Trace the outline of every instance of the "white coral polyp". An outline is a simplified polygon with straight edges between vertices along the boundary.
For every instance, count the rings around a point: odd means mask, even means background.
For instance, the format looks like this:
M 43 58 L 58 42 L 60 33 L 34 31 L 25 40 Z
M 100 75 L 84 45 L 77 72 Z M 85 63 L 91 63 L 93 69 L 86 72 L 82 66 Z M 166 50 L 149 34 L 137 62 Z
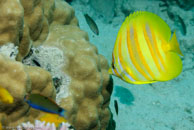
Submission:
M 16 57 L 18 53 L 18 47 L 13 44 L 15 43 L 8 43 L 2 46 L 0 46 L 0 54 L 2 54 L 7 57 L 8 57 L 13 60 L 15 60 Z
M 23 130 L 23 129 L 27 130 L 31 130 L 35 129 L 34 125 L 29 122 L 25 123 L 20 124 L 22 125 L 17 126 L 17 130 Z
M 55 130 L 57 129 L 54 123 L 45 123 L 45 121 L 42 122 L 38 120 L 35 120 L 35 124 L 34 125 L 29 122 L 23 123 L 21 125 L 17 126 L 17 130 Z M 69 129 L 70 125 L 71 124 L 67 123 L 62 122 L 60 126 L 59 130 L 71 130 L 73 129 Z

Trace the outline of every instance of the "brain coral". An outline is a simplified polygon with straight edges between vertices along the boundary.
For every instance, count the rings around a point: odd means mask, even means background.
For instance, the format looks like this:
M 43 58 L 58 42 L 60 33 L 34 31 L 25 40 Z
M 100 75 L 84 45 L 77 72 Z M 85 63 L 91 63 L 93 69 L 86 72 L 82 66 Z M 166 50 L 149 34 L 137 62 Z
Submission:
M 111 116 L 109 106 L 110 97 L 112 90 L 112 81 L 108 73 L 108 64 L 106 59 L 102 55 L 98 54 L 97 48 L 89 42 L 88 36 L 86 32 L 80 30 L 78 26 L 78 22 L 74 14 L 74 9 L 62 0 L 13 0 L 0 0 L 0 9 L 1 13 L 0 17 L 4 22 L 0 22 L 0 45 L 4 45 L 9 42 L 11 42 L 18 47 L 19 52 L 16 58 L 17 61 L 22 61 L 25 56 L 28 55 L 30 48 L 33 46 L 38 48 L 40 46 L 58 48 L 63 54 L 65 58 L 65 62 L 62 66 L 60 70 L 64 75 L 68 75 L 70 80 L 66 90 L 68 94 L 66 97 L 60 95 L 58 101 L 60 106 L 67 110 L 67 119 L 77 130 L 95 130 L 100 129 L 105 130 L 108 125 Z M 23 98 L 26 93 L 40 93 L 49 97 L 56 98 L 56 92 L 53 83 L 51 73 L 39 67 L 35 67 L 24 65 L 20 62 L 11 60 L 0 54 L 0 76 L 2 77 L 0 80 L 0 85 L 6 89 L 14 98 L 14 104 L 0 104 L 0 120 L 3 125 L 16 126 L 22 122 L 28 121 L 32 122 L 39 117 L 42 113 L 37 110 L 29 108 L 29 106 L 23 102 Z

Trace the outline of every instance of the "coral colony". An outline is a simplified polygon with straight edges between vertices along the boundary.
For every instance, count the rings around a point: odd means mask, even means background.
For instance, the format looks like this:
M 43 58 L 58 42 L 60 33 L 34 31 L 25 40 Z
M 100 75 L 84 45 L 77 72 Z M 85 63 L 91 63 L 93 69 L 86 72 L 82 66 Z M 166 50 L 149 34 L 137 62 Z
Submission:
M 81 30 L 78 25 L 78 21 L 74 14 L 74 10 L 69 4 L 62 0 L 33 0 L 29 1 L 25 0 L 7 0 L 0 3 L 1 20 L 0 25 L 0 69 L 0 91 L 6 93 L 0 93 L 0 129 L 7 128 L 29 129 L 29 127 L 36 129 L 36 127 L 41 127 L 41 130 L 51 130 L 58 129 L 63 130 L 78 129 L 82 130 L 101 129 L 106 129 L 111 119 L 111 116 L 109 106 L 111 91 L 108 92 L 107 88 L 111 88 L 113 84 L 109 84 L 110 80 L 110 77 L 108 73 L 108 63 L 104 56 L 97 53 L 97 48 L 89 42 L 89 39 L 87 33 Z M 50 103 L 37 97 L 27 102 L 24 100 L 26 95 L 37 94 L 49 99 L 54 103 Z M 65 110 L 65 114 L 58 114 L 56 106 L 59 106 L 60 108 Z

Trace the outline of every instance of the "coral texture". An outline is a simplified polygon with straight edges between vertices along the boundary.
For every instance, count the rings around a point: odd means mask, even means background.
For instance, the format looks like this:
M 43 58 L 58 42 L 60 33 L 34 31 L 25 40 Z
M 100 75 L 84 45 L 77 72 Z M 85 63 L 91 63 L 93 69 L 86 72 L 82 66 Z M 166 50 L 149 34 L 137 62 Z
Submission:
M 16 59 L 21 61 L 23 57 L 27 55 L 32 45 L 36 45 L 36 46 L 40 44 L 46 39 L 49 32 L 49 25 L 51 22 L 55 22 L 59 24 L 77 24 L 77 20 L 75 16 L 74 15 L 73 9 L 66 3 L 59 0 L 55 1 L 56 0 L 48 0 L 50 1 L 42 0 L 32 0 L 28 1 L 24 0 L 17 1 L 19 0 L 1 0 L 0 3 L 0 9 L 1 13 L 0 17 L 1 21 L 0 26 L 0 46 L 9 42 L 13 43 L 17 46 L 19 46 L 19 53 Z
M 0 103 L 0 119 L 3 125 L 6 126 L 11 125 L 9 126 L 14 126 L 19 122 L 31 120 L 33 120 L 39 116 L 40 112 L 36 110 L 30 109 L 29 110 L 29 106 L 25 103 L 24 102 L 24 96 L 29 93 L 32 92 L 40 93 L 46 96 L 53 98 L 55 98 L 56 95 L 55 90 L 52 84 L 52 79 L 50 73 L 41 68 L 37 67 L 26 66 L 19 62 L 11 60 L 2 55 L 0 55 L 0 78 L 1 76 L 0 82 L 1 86 L 7 90 L 13 97 L 14 98 L 14 102 L 10 104 L 8 104 Z
M 54 123 L 49 123 L 42 121 L 44 122 L 38 121 L 40 120 L 35 120 L 35 122 L 36 123 L 32 124 L 29 122 L 20 124 L 22 125 L 17 126 L 17 130 L 22 130 L 20 129 L 25 130 L 32 130 L 30 129 L 39 130 L 74 130 L 68 127 L 70 127 L 70 124 L 66 123 L 62 122 L 64 123 L 61 123 L 61 126 L 57 126 L 57 128 Z
M 22 0 L 0 0 L 0 12 L 1 10 L 0 19 L 4 19 L 0 26 L 0 45 L 4 45 L 10 42 L 17 46 L 19 51 L 15 61 L 9 59 L 4 55 L 0 55 L 0 85 L 4 88 L 13 96 L 14 100 L 13 104 L 4 104 L 0 103 L 0 120 L 3 126 L 17 126 L 23 122 L 30 121 L 32 122 L 40 117 L 44 113 L 31 108 L 23 101 L 25 94 L 30 93 L 40 93 L 47 97 L 56 98 L 56 94 L 52 79 L 54 73 L 52 69 L 49 74 L 47 67 L 43 67 L 45 61 L 41 61 L 42 64 L 36 63 L 38 67 L 24 65 L 17 61 L 22 61 L 25 56 L 28 55 L 30 48 L 33 46 L 38 48 L 40 45 L 44 48 L 49 47 L 57 48 L 60 50 L 59 57 L 55 57 L 56 59 L 62 57 L 61 52 L 63 53 L 65 59 L 64 65 L 62 60 L 60 67 L 57 72 L 60 70 L 64 75 L 68 75 L 70 78 L 69 82 L 65 87 L 69 94 L 59 94 L 57 99 L 60 106 L 67 110 L 67 121 L 71 123 L 76 129 L 83 130 L 95 130 L 100 129 L 105 130 L 108 125 L 110 118 L 110 111 L 108 106 L 109 104 L 112 84 L 108 72 L 108 65 L 107 61 L 103 56 L 98 54 L 96 47 L 90 43 L 86 32 L 80 30 L 78 26 L 78 22 L 74 14 L 74 9 L 62 0 L 28 0 L 30 1 Z M 49 63 L 49 58 L 47 60 L 48 65 L 52 68 L 57 63 Z M 58 89 L 63 92 L 62 89 Z
M 107 71 L 108 67 L 108 64 L 106 60 L 103 56 L 98 54 L 96 47 L 88 42 L 88 38 L 87 34 L 79 29 L 78 27 L 69 25 L 63 25 L 51 24 L 50 28 L 50 32 L 48 37 L 46 41 L 44 42 L 43 46 L 54 46 L 60 48 L 64 53 L 67 59 L 66 63 L 63 68 L 64 73 L 68 74 L 71 78 L 71 82 L 69 87 L 71 94 L 66 98 L 62 98 L 60 103 L 62 107 L 64 107 L 68 112 L 69 120 L 72 124 L 76 128 L 80 130 L 101 129 L 106 129 L 109 121 L 110 116 L 110 112 L 108 107 L 110 98 L 110 94 L 107 90 L 108 84 L 109 86 L 110 79 L 109 75 Z

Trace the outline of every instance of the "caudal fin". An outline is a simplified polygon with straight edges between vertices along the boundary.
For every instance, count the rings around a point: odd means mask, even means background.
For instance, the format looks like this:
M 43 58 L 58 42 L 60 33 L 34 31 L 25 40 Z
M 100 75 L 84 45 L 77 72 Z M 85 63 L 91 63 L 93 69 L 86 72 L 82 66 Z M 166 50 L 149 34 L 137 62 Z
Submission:
M 173 35 L 170 42 L 170 51 L 173 51 L 181 55 L 182 57 L 183 55 L 180 49 L 179 44 L 177 40 L 175 32 L 176 32 L 176 30 L 173 34 Z

